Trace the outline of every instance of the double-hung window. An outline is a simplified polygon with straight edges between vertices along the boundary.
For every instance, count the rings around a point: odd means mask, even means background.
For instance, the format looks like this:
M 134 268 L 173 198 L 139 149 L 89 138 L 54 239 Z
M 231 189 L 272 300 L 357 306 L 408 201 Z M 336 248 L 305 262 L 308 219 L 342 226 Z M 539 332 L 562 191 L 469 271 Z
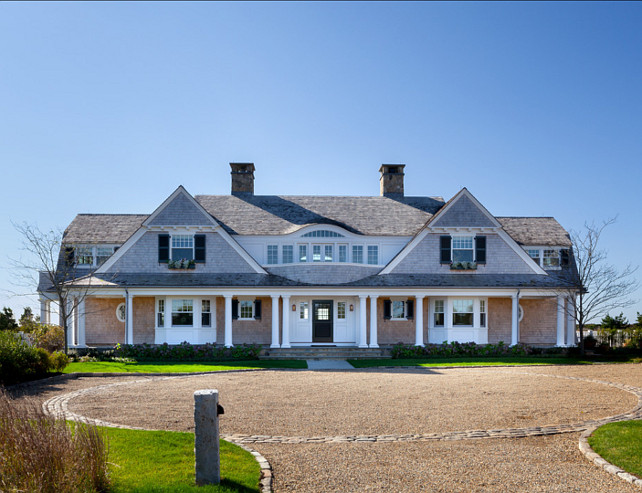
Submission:
M 322 261 L 321 252 L 321 245 L 312 245 L 312 261 L 315 262 L 320 262 Z
M 454 263 L 459 262 L 473 262 L 474 258 L 473 236 L 453 236 L 452 241 L 452 260 Z
M 543 252 L 543 267 L 559 267 L 560 265 L 559 251 L 554 249 L 544 249 Z
M 376 245 L 368 245 L 367 250 L 368 257 L 366 262 L 370 265 L 378 265 L 379 262 L 378 257 L 378 246 Z
M 327 262 L 332 262 L 333 260 L 333 245 L 324 245 L 324 261 Z
M 267 248 L 267 263 L 270 264 L 277 264 L 278 262 L 278 245 L 268 245 Z
M 444 304 L 444 300 L 435 300 L 434 305 L 434 327 L 443 327 L 445 321 Z
M 294 262 L 293 261 L 293 246 L 291 245 L 283 245 L 282 248 L 282 262 L 285 264 Z
M 164 327 L 165 311 L 165 300 L 163 299 L 159 299 L 157 303 L 157 326 L 160 328 Z
M 391 303 L 391 320 L 402 320 L 406 318 L 406 302 L 402 301 L 394 300 Z
M 183 259 L 188 260 L 194 260 L 194 235 L 187 235 L 179 234 L 171 236 L 171 248 L 172 246 L 171 259 L 175 261 Z
M 75 251 L 77 265 L 86 266 L 93 266 L 94 261 L 93 246 L 86 246 L 78 246 Z
M 352 262 L 355 263 L 363 263 L 363 246 L 361 245 L 353 245 L 352 250 Z
M 473 326 L 474 303 L 472 299 L 456 299 L 452 301 L 453 313 L 453 326 Z
M 172 326 L 193 326 L 193 299 L 174 299 L 172 302 Z
M 211 304 L 210 300 L 202 300 L 201 303 L 202 308 L 201 313 L 201 323 L 202 327 L 211 327 Z
M 251 300 L 239 300 L 239 318 L 248 320 L 254 318 L 254 302 Z
M 307 245 L 305 244 L 301 244 L 303 245 L 299 245 L 299 252 L 298 259 L 299 257 L 299 262 L 307 262 Z
M 540 258 L 540 250 L 538 249 L 528 249 L 527 253 L 528 253 L 531 258 L 539 265 L 541 265 Z
M 479 300 L 480 306 L 480 327 L 485 328 L 486 326 L 486 300 L 484 299 Z
M 338 261 L 343 263 L 347 262 L 347 245 L 345 244 L 341 244 L 339 245 L 338 246 Z

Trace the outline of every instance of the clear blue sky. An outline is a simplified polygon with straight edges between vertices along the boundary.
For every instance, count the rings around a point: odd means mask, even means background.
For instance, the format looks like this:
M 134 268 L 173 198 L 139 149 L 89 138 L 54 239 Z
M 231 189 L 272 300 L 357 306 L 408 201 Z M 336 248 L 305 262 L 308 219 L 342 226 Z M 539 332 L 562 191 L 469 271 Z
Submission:
M 253 3 L 106 3 L 16 3 L 0 3 L 0 162 L 3 177 L 0 198 L 0 288 L 11 289 L 7 258 L 19 256 L 20 239 L 10 221 L 36 223 L 42 228 L 64 227 L 80 212 L 150 213 L 181 183 L 192 194 L 227 194 L 230 188 L 229 161 L 250 161 L 256 163 L 256 194 L 379 195 L 378 168 L 381 163 L 406 163 L 406 194 L 452 196 L 464 185 L 495 215 L 555 216 L 566 229 L 580 229 L 585 221 L 619 216 L 617 224 L 608 229 L 603 244 L 614 264 L 641 263 L 642 219 L 640 212 L 642 130 L 642 2 L 507 3 Z M 1 295 L 0 302 L 20 313 L 28 300 Z M 631 319 L 642 307 L 640 302 L 624 313 Z

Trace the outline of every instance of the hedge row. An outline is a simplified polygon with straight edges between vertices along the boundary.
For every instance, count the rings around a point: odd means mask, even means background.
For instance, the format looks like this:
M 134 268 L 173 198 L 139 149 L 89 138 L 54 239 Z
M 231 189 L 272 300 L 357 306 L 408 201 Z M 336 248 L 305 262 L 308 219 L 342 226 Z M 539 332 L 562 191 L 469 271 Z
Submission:
M 418 346 L 403 344 L 397 344 L 392 349 L 392 357 L 397 359 L 418 358 L 436 358 L 459 357 L 476 357 L 485 356 L 489 357 L 504 356 L 524 356 L 533 352 L 531 347 L 521 344 L 510 346 L 501 341 L 496 344 L 478 344 L 471 342 L 462 343 L 454 341 L 450 343 L 446 342 L 442 344 L 427 344 L 423 346 Z
M 49 372 L 55 372 L 62 371 L 70 361 L 64 353 L 58 351 L 50 353 L 45 349 L 29 345 L 18 333 L 7 331 L 0 331 L 0 383 L 7 385 L 13 384 L 45 376 Z
M 258 359 L 259 354 L 261 349 L 261 345 L 238 345 L 231 348 L 220 347 L 210 343 L 199 345 L 193 345 L 187 342 L 184 342 L 178 345 L 170 345 L 166 343 L 157 346 L 153 346 L 148 344 L 117 344 L 110 356 L 121 358 L 130 358 L 135 360 L 164 361 L 209 361 L 239 359 L 238 360 Z

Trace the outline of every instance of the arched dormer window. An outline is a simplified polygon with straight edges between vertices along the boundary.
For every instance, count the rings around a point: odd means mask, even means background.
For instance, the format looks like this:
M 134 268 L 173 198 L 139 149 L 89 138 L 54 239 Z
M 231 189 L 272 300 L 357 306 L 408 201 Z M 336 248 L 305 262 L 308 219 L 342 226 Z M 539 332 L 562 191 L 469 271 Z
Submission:
M 345 237 L 343 235 L 333 231 L 327 230 L 316 230 L 303 234 L 302 237 L 327 238 Z

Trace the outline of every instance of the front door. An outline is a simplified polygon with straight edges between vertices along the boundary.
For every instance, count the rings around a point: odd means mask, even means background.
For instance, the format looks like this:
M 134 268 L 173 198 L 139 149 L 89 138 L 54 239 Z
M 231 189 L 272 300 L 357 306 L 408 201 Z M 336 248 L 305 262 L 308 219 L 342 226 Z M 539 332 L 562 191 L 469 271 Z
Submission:
M 313 306 L 313 342 L 333 342 L 333 302 L 330 300 L 316 300 L 312 302 Z

